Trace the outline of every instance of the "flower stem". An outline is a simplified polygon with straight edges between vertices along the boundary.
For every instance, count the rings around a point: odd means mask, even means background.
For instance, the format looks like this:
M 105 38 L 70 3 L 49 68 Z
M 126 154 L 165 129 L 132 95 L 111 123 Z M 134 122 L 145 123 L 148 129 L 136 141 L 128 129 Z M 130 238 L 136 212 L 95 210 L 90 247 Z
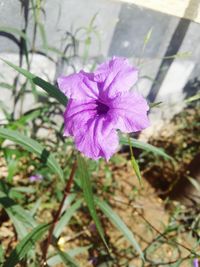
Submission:
M 77 165 L 77 162 L 75 161 L 72 167 L 71 172 L 69 178 L 69 179 L 66 184 L 63 197 L 58 209 L 53 219 L 52 225 L 51 225 L 48 236 L 47 241 L 43 254 L 43 266 L 47 266 L 47 254 L 49 246 L 51 243 L 54 229 L 58 221 L 61 214 L 62 209 L 66 198 L 70 192 L 74 176 Z

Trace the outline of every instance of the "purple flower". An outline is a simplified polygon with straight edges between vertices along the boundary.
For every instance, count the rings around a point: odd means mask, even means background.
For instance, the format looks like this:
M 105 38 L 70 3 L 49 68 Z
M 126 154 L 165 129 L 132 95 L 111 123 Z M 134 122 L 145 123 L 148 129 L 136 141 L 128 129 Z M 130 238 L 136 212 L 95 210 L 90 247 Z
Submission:
M 195 267 L 199 267 L 199 262 L 197 258 L 195 258 L 193 262 L 193 266 Z
M 64 136 L 73 136 L 75 141 L 76 148 L 90 158 L 95 159 L 102 157 L 108 160 L 117 150 L 119 143 L 118 135 L 116 130 L 118 129 L 125 133 L 136 132 L 141 130 L 149 126 L 149 122 L 147 116 L 147 112 L 149 108 L 146 101 L 141 95 L 136 92 L 128 90 L 138 81 L 138 70 L 130 65 L 125 58 L 114 57 L 113 59 L 100 65 L 94 73 L 87 73 L 83 71 L 67 76 L 62 76 L 58 78 L 58 84 L 60 89 L 69 99 L 67 107 L 64 116 L 65 127 L 64 132 Z
M 43 176 L 40 174 L 34 174 L 36 175 L 31 175 L 29 178 L 30 181 L 33 182 L 43 179 Z

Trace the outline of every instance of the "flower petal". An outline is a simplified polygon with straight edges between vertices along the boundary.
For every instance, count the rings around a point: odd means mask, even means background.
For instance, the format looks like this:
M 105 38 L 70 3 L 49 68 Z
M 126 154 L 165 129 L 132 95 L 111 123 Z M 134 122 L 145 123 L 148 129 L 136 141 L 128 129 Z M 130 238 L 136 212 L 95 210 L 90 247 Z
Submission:
M 111 98 L 118 94 L 118 93 L 122 93 L 127 91 L 137 82 L 138 78 L 138 69 L 130 65 L 127 59 L 118 57 L 114 57 L 113 59 L 99 66 L 99 67 L 96 72 L 95 70 L 94 76 L 94 80 L 98 82 L 100 87 L 99 89 L 102 93 L 106 93 L 109 98 Z
M 66 110 L 64 114 L 64 122 L 65 126 L 64 131 L 64 136 L 71 136 L 75 135 L 77 131 L 79 131 L 82 126 L 86 124 L 88 120 L 89 120 L 95 116 L 97 112 L 96 109 L 96 104 L 95 100 L 86 101 L 82 100 L 76 100 L 70 99 L 68 102 Z
M 112 128 L 112 123 L 108 121 L 107 117 L 101 116 L 97 116 L 93 118 L 92 118 L 78 131 L 77 132 L 75 136 L 75 142 L 77 149 L 83 153 L 88 157 L 93 159 L 96 160 L 101 157 L 105 158 L 107 160 L 115 153 L 118 147 L 119 143 L 117 132 Z
M 91 73 L 87 73 L 83 71 L 81 71 L 78 73 L 72 74 L 68 76 L 60 76 L 57 80 L 59 88 L 68 98 L 82 100 L 94 98 L 95 100 L 98 96 L 98 88 L 96 82 L 93 81 L 93 76 L 95 76 Z
M 135 92 L 128 92 L 123 94 L 116 97 L 116 98 L 112 100 L 110 111 L 113 121 L 115 121 L 115 128 L 127 133 L 140 131 L 143 129 L 147 128 L 149 125 L 149 121 L 147 116 L 147 112 L 149 109 L 149 107 L 145 99 L 139 94 Z

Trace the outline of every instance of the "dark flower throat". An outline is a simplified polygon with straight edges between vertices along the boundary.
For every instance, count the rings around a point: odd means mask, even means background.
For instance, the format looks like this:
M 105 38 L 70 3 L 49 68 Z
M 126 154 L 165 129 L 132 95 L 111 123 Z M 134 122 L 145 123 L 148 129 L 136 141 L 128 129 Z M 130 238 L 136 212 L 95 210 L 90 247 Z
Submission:
M 109 112 L 109 107 L 105 104 L 99 101 L 95 102 L 97 103 L 97 114 L 99 115 L 103 115 L 107 114 L 108 110 Z

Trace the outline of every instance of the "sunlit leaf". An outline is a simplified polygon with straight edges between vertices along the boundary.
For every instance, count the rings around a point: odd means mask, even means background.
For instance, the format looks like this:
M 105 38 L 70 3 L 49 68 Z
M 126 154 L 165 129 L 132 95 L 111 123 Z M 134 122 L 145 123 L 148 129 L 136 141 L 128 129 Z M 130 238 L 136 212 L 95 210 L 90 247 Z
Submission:
M 132 147 L 140 149 L 145 151 L 150 152 L 154 154 L 162 157 L 169 160 L 173 160 L 174 159 L 170 156 L 161 148 L 156 147 L 152 145 L 138 140 L 133 138 L 130 138 L 130 142 L 132 146 Z M 128 137 L 120 136 L 120 143 L 123 145 L 129 145 L 129 142 Z
M 140 184 L 141 184 L 142 179 L 139 166 L 135 158 L 133 153 L 133 149 L 131 144 L 130 137 L 128 137 L 129 147 L 130 147 L 131 161 L 132 166 L 138 179 Z
M 186 99 L 185 102 L 187 103 L 191 103 L 191 102 L 200 100 L 200 92 L 195 95 Z

